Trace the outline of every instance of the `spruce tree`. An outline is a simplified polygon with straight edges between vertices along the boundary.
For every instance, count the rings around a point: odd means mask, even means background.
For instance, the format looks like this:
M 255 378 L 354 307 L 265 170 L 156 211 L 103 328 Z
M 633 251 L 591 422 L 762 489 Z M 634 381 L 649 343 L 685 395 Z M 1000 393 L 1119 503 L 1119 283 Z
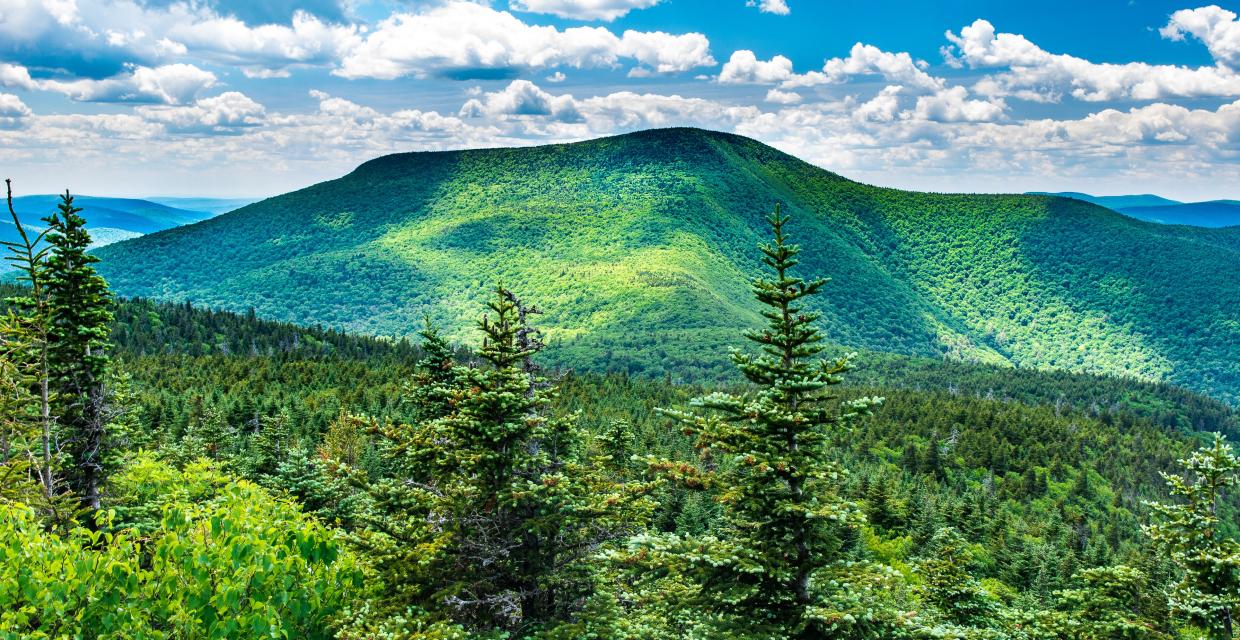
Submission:
M 1179 504 L 1148 503 L 1157 519 L 1144 530 L 1157 547 L 1161 548 L 1182 571 L 1182 577 L 1169 594 L 1172 611 L 1205 628 L 1212 638 L 1232 640 L 1234 627 L 1233 614 L 1240 602 L 1240 543 L 1222 532 L 1219 508 L 1227 489 L 1237 484 L 1240 461 L 1220 433 L 1215 435 L 1211 445 L 1179 461 L 1186 468 L 1182 475 L 1163 474 L 1172 496 L 1181 499 Z
M 616 482 L 599 459 L 589 455 L 590 446 L 574 419 L 549 419 L 546 408 L 554 392 L 531 359 L 544 345 L 537 331 L 529 325 L 529 316 L 537 312 L 501 286 L 479 325 L 484 338 L 477 354 L 483 366 L 454 366 L 448 379 L 434 366 L 419 376 L 426 386 L 413 396 L 432 405 L 414 413 L 429 418 L 416 425 L 393 424 L 378 428 L 380 449 L 389 475 L 370 488 L 373 509 L 361 517 L 366 525 L 357 542 L 368 551 L 384 584 L 372 607 L 398 621 L 430 626 L 454 624 L 482 637 L 505 633 L 515 637 L 552 633 L 568 634 L 594 592 L 595 576 L 587 559 L 605 544 L 631 532 L 644 520 L 648 508 L 641 496 L 643 488 Z M 424 340 L 435 341 L 435 333 L 423 332 Z
M 711 615 L 722 616 L 731 631 L 749 637 L 842 637 L 891 622 L 867 600 L 867 589 L 882 582 L 882 576 L 845 554 L 851 530 L 865 521 L 859 505 L 843 498 L 838 491 L 847 473 L 836 460 L 831 438 L 879 400 L 866 398 L 842 402 L 828 392 L 849 368 L 849 359 L 821 360 L 823 335 L 813 325 L 820 315 L 803 307 L 807 298 L 820 293 L 827 279 L 805 280 L 792 275 L 800 248 L 788 242 L 784 229 L 788 219 L 777 205 L 769 219 L 774 241 L 761 247 L 764 262 L 774 275 L 753 281 L 752 288 L 767 321 L 763 329 L 745 332 L 745 337 L 761 347 L 757 355 L 733 351 L 733 361 L 755 390 L 745 395 L 717 393 L 694 399 L 691 411 L 664 411 L 694 436 L 704 464 L 652 460 L 653 467 L 687 486 L 712 490 L 722 508 L 723 531 L 680 543 L 653 542 L 661 556 L 701 587 L 697 603 Z
M 50 311 L 50 334 L 49 367 L 58 400 L 58 408 L 67 443 L 66 449 L 71 461 L 68 478 L 71 489 L 91 508 L 99 508 L 99 492 L 106 470 L 107 450 L 106 428 L 110 418 L 103 387 L 108 359 L 106 353 L 108 335 L 113 317 L 110 307 L 111 297 L 107 284 L 94 270 L 98 258 L 88 253 L 91 240 L 79 207 L 74 206 L 72 196 L 66 191 L 56 213 L 44 219 L 48 226 L 47 242 L 53 247 L 47 261 L 46 282 Z

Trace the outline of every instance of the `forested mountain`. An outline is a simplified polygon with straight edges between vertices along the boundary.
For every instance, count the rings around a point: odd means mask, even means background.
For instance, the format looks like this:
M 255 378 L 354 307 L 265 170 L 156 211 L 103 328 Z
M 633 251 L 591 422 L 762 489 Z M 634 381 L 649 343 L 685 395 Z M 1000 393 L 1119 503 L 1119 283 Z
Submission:
M 1209 201 L 1203 202 L 1155 206 L 1146 206 L 1126 207 L 1119 209 L 1120 212 L 1139 219 L 1166 224 L 1176 224 L 1206 227 L 1231 227 L 1240 226 L 1240 202 L 1232 201 Z
M 1151 194 L 1118 195 L 1112 196 L 1098 196 L 1080 192 L 1029 192 L 1029 195 L 1038 195 L 1057 196 L 1081 200 L 1116 210 L 1131 207 L 1162 206 L 1183 204 L 1182 202 Z
M 616 370 L 678 378 L 726 375 L 724 348 L 738 327 L 753 327 L 761 320 L 744 287 L 760 266 L 751 249 L 763 235 L 762 217 L 772 201 L 782 201 L 798 222 L 804 269 L 831 276 L 824 298 L 847 302 L 822 308 L 827 336 L 841 344 L 894 353 L 1165 380 L 1234 400 L 1240 392 L 1240 230 L 1173 227 L 1144 223 L 1078 200 L 1045 196 L 924 194 L 861 185 L 740 136 L 690 129 L 665 129 L 570 144 L 529 148 L 398 154 L 369 161 L 342 178 L 253 204 L 214 219 L 101 249 L 100 271 L 121 294 L 256 310 L 260 316 L 382 335 L 408 334 L 426 312 L 455 339 L 463 339 L 492 282 L 500 281 L 540 303 L 552 361 L 579 369 Z
M 94 246 L 98 247 L 181 225 L 194 223 L 211 217 L 214 213 L 203 210 L 186 209 L 141 199 L 82 196 L 74 196 L 79 206 L 90 208 L 90 231 Z M 44 227 L 43 218 L 55 211 L 60 195 L 31 195 L 15 197 L 13 202 L 14 208 L 22 221 L 29 229 L 40 230 Z M 8 217 L 0 220 L 0 241 L 10 242 L 18 240 L 17 231 Z M 9 264 L 5 263 L 0 270 L 7 270 Z
M 1239 599 L 1238 497 L 1223 490 L 1240 480 L 1240 462 L 1224 439 L 1240 432 L 1234 407 L 1164 383 L 867 351 L 851 357 L 825 342 L 804 302 L 822 295 L 826 280 L 804 279 L 780 209 L 767 218 L 774 238 L 759 247 L 766 268 L 750 288 L 766 322 L 732 358 L 744 382 L 685 384 L 644 376 L 543 370 L 539 310 L 501 285 L 474 313 L 474 328 L 456 348 L 424 321 L 415 342 L 308 327 L 172 302 L 114 299 L 94 270 L 83 220 L 64 202 L 45 259 L 26 246 L 10 248 L 32 287 L 0 287 L 7 304 L 0 325 L 0 520 L 0 605 L 19 614 L 0 618 L 0 632 L 19 637 L 255 637 L 459 639 L 697 638 L 997 639 L 1225 637 Z
M 1172 224 L 1216 228 L 1240 225 L 1240 201 L 1221 200 L 1185 203 L 1150 194 L 1111 196 L 1098 196 L 1077 192 L 1061 192 L 1057 193 L 1033 192 L 1032 195 L 1050 195 L 1071 198 L 1103 206 L 1137 219 L 1162 224 Z

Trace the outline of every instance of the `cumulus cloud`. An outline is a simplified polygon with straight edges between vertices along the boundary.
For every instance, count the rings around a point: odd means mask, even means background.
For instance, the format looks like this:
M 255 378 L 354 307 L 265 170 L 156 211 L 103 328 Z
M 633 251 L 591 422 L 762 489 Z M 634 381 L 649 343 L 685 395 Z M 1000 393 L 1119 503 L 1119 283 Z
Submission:
M 777 55 L 766 61 L 758 59 L 751 50 L 736 50 L 724 65 L 717 80 L 722 83 L 778 84 L 786 89 L 847 82 L 859 77 L 878 76 L 917 91 L 932 93 L 941 90 L 945 85 L 943 80 L 930 75 L 924 69 L 929 66 L 924 61 L 916 61 L 906 52 L 887 52 L 869 44 L 857 43 L 851 48 L 848 56 L 828 59 L 820 70 L 801 74 L 794 73 L 792 61 L 786 57 Z
M 996 120 L 1002 116 L 1005 108 L 1004 102 L 1000 99 L 984 100 L 968 99 L 968 91 L 963 86 L 955 86 L 927 96 L 918 97 L 914 111 L 915 118 L 939 122 L 983 122 Z
M 247 75 L 253 77 L 287 76 L 290 68 L 300 66 L 329 66 L 361 42 L 357 27 L 328 24 L 310 13 L 295 12 L 289 25 L 269 24 L 251 27 L 235 17 L 185 16 L 167 30 L 166 39 L 204 59 L 223 64 L 237 65 Z M 189 10 L 179 4 L 173 11 L 179 13 Z
M 775 84 L 789 80 L 794 75 L 792 61 L 785 56 L 777 55 L 766 61 L 758 60 L 754 52 L 749 50 L 738 50 L 733 52 L 728 61 L 724 64 L 718 77 L 719 83 L 742 84 Z
M 584 67 L 615 67 L 622 59 L 633 61 L 650 72 L 667 73 L 714 65 L 707 38 L 697 33 L 676 35 L 659 32 L 625 31 L 621 37 L 602 27 L 577 27 L 560 30 L 551 26 L 528 25 L 509 13 L 470 3 L 455 2 L 420 14 L 397 14 L 383 21 L 344 57 L 337 74 L 347 78 L 391 79 L 404 76 L 424 77 L 436 75 L 461 78 L 478 77 L 496 78 L 522 70 L 560 66 Z
M 29 90 L 35 88 L 35 84 L 26 68 L 18 65 L 4 63 L 0 63 L 0 86 L 8 87 L 12 87 Z
M 786 0 L 747 0 L 746 6 L 751 7 L 757 7 L 761 12 L 779 15 L 789 15 L 791 11 Z
M 562 18 L 581 20 L 595 20 L 612 21 L 634 10 L 648 8 L 657 5 L 663 0 L 510 0 L 509 5 L 512 9 L 517 11 L 555 15 Z
M 1227 10 L 1215 5 L 1205 7 L 1175 11 L 1171 16 L 1167 25 L 1160 29 L 1160 33 L 1163 37 L 1174 40 L 1183 40 L 1186 35 L 1192 35 L 1206 45 L 1215 61 L 1235 71 L 1240 71 L 1240 23 L 1235 12 Z
M 481 98 L 477 98 L 467 101 L 460 111 L 460 117 L 507 116 L 546 116 L 562 122 L 581 122 L 582 116 L 572 95 L 553 96 L 531 82 L 524 80 L 516 80 L 501 91 L 486 94 Z
M 1095 63 L 1075 56 L 1047 52 L 1021 35 L 997 32 L 990 22 L 980 19 L 961 29 L 959 36 L 949 31 L 946 36 L 951 43 L 942 50 L 949 64 L 977 69 L 1006 68 L 1006 72 L 986 76 L 975 85 L 976 92 L 994 97 L 1014 96 L 1021 99 L 1046 102 L 1058 102 L 1066 95 L 1082 101 L 1109 101 L 1125 99 L 1154 100 L 1172 97 L 1240 96 L 1240 76 L 1223 66 L 1191 67 L 1168 65 L 1153 65 L 1137 62 L 1122 64 Z M 1213 51 L 1226 52 L 1226 37 L 1217 35 L 1222 29 L 1207 30 L 1189 16 L 1178 12 L 1184 22 L 1173 21 L 1163 33 L 1168 36 L 1181 35 L 1192 24 L 1215 43 Z
M 23 119 L 32 114 L 31 111 L 23 101 L 16 95 L 4 93 L 0 93 L 0 129 L 8 129 L 15 128 L 21 125 Z
M 164 125 L 169 131 L 180 133 L 191 132 L 225 134 L 237 133 L 242 129 L 261 125 L 265 118 L 265 107 L 240 92 L 230 91 L 216 96 L 197 100 L 192 105 L 151 107 L 140 107 L 136 112 L 146 120 Z
M 37 81 L 38 88 L 61 93 L 76 101 L 181 104 L 193 99 L 203 91 L 216 85 L 218 80 L 214 73 L 189 64 L 178 63 L 153 68 L 141 66 L 135 67 L 125 73 L 101 80 L 81 79 L 68 81 L 54 80 Z
M 765 101 L 780 104 L 794 104 L 802 101 L 802 96 L 794 92 L 787 92 L 772 88 L 767 93 L 765 97 Z

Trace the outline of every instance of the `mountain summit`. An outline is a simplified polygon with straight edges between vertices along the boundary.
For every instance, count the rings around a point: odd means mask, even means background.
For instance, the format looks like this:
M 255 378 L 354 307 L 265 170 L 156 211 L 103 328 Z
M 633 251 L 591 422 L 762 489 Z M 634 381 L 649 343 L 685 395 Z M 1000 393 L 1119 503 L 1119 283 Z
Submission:
M 119 293 L 256 311 L 268 317 L 380 334 L 411 334 L 425 312 L 460 338 L 479 316 L 490 289 L 500 281 L 546 310 L 541 322 L 552 342 L 550 356 L 569 366 L 683 376 L 716 372 L 740 329 L 759 326 L 758 310 L 743 283 L 761 269 L 753 248 L 766 237 L 764 217 L 778 200 L 793 215 L 788 230 L 803 247 L 802 274 L 832 276 L 821 309 L 830 338 L 845 345 L 908 354 L 1114 374 L 1175 382 L 1235 400 L 1240 392 L 1240 231 L 1147 224 L 1080 200 L 1036 195 L 927 194 L 861 185 L 745 137 L 679 127 L 540 147 L 393 154 L 372 160 L 341 178 L 259 202 L 216 218 L 102 248 L 100 270 Z

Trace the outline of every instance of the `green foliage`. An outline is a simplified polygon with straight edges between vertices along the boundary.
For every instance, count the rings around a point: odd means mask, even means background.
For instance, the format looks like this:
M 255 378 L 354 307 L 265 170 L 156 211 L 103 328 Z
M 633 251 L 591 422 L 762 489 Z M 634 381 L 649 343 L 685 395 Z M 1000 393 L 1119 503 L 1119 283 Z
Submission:
M 206 463 L 179 472 L 142 455 L 113 479 L 118 497 L 115 508 L 100 512 L 97 528 L 75 527 L 62 536 L 46 532 L 30 509 L 20 504 L 0 504 L 0 633 L 6 637 L 179 638 L 274 637 L 331 638 L 330 619 L 346 607 L 362 583 L 354 560 L 342 549 L 335 533 L 302 515 L 293 504 L 272 497 L 252 483 L 231 480 Z
M 737 329 L 761 326 L 760 305 L 746 295 L 744 283 L 762 269 L 751 249 L 766 233 L 759 210 L 781 200 L 803 228 L 805 269 L 839 276 L 823 288 L 828 300 L 850 301 L 848 305 L 809 304 L 834 340 L 850 348 L 1170 381 L 1231 400 L 1240 397 L 1240 291 L 1240 230 L 1150 225 L 1081 201 L 1046 196 L 925 194 L 860 185 L 740 136 L 689 129 L 663 129 L 567 145 L 392 155 L 367 162 L 345 177 L 270 199 L 208 221 L 101 248 L 101 271 L 121 294 L 196 302 L 261 316 L 370 334 L 413 336 L 428 312 L 450 340 L 467 341 L 475 309 L 485 302 L 491 282 L 501 281 L 546 306 L 547 360 L 574 368 L 690 380 L 733 377 L 725 349 Z
M 753 281 L 754 296 L 766 306 L 767 328 L 746 333 L 746 338 L 762 346 L 759 356 L 733 352 L 733 361 L 756 390 L 746 395 L 715 393 L 694 400 L 697 411 L 667 411 L 693 435 L 704 466 L 651 458 L 652 467 L 689 487 L 713 491 L 722 507 L 720 535 L 653 546 L 663 555 L 676 555 L 670 563 L 700 585 L 699 605 L 713 614 L 726 616 L 725 624 L 756 636 L 799 637 L 867 635 L 887 624 L 856 599 L 859 594 L 881 583 L 881 574 L 845 556 L 847 532 L 865 520 L 858 505 L 838 495 L 845 473 L 830 449 L 832 434 L 880 400 L 863 398 L 840 404 L 826 392 L 848 368 L 847 360 L 813 360 L 822 350 L 822 336 L 812 324 L 820 315 L 805 309 L 803 299 L 819 293 L 827 280 L 806 281 L 791 275 L 800 248 L 787 244 L 783 229 L 787 220 L 778 206 L 770 219 L 775 241 L 761 249 L 774 276 Z
M 52 249 L 46 263 L 45 283 L 49 315 L 48 369 L 56 400 L 55 407 L 68 460 L 67 477 L 70 489 L 80 497 L 85 505 L 98 508 L 100 500 L 99 490 L 105 476 L 108 453 L 107 426 L 110 418 L 103 384 L 108 360 L 105 351 L 113 317 L 110 307 L 111 297 L 107 284 L 95 271 L 96 256 L 86 253 L 92 242 L 79 208 L 74 206 L 73 197 L 66 191 L 56 213 L 45 219 L 48 226 L 47 241 Z
M 1057 612 L 1049 615 L 1052 621 L 1044 624 L 1047 628 L 1063 637 L 1084 640 L 1160 640 L 1172 637 L 1166 631 L 1167 620 L 1160 621 L 1149 613 L 1151 601 L 1161 596 L 1149 589 L 1147 576 L 1138 569 L 1120 565 L 1092 568 L 1081 572 L 1077 577 L 1078 588 L 1064 590 L 1057 594 Z
M 382 426 L 380 450 L 388 475 L 369 488 L 373 508 L 361 516 L 364 527 L 357 539 L 373 562 L 384 587 L 373 611 L 402 620 L 413 606 L 427 623 L 456 624 L 482 637 L 562 636 L 594 589 L 595 576 L 585 559 L 600 546 L 637 530 L 644 511 L 639 489 L 617 482 L 592 455 L 572 419 L 549 419 L 545 412 L 553 393 L 530 359 L 543 345 L 526 318 L 538 310 L 523 305 L 512 293 L 500 287 L 479 325 L 484 337 L 478 353 L 484 367 L 452 367 L 446 346 L 431 329 L 424 331 L 426 355 L 418 376 L 419 423 Z
M 1164 549 L 1184 573 L 1171 592 L 1170 605 L 1172 610 L 1209 630 L 1212 638 L 1232 639 L 1233 635 L 1233 612 L 1240 604 L 1240 544 L 1227 529 L 1234 529 L 1234 519 L 1228 518 L 1231 526 L 1226 528 L 1220 511 L 1226 508 L 1222 501 L 1225 491 L 1239 482 L 1240 459 L 1221 435 L 1215 434 L 1213 443 L 1181 461 L 1185 469 L 1182 475 L 1163 474 L 1172 495 L 1183 502 L 1176 504 L 1151 503 L 1156 519 L 1146 530 L 1154 543 Z

